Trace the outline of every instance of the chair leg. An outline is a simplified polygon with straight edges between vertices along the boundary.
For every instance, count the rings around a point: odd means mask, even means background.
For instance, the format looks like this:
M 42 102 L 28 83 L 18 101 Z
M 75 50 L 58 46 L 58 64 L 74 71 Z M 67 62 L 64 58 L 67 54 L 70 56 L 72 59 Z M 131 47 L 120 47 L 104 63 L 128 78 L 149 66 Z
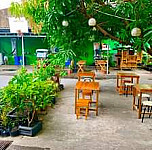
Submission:
M 152 109 L 152 105 L 151 107 L 149 117 L 150 119 Z
M 144 111 L 142 118 L 142 124 L 143 122 L 144 117 L 146 109 L 146 108 L 145 106 Z
M 80 114 L 80 108 L 77 108 L 76 110 L 76 114 L 77 120 L 79 118 Z
M 148 110 L 147 110 L 149 113 L 149 107 L 148 105 Z
M 91 93 L 90 97 L 91 103 L 92 101 L 92 95 Z
M 139 97 L 138 99 L 137 108 L 139 108 Z M 141 110 L 142 110 L 142 109 L 141 108 Z
M 86 108 L 85 118 L 87 121 L 88 112 L 88 108 Z
M 124 90 L 123 88 L 124 92 L 123 94 L 126 95 L 126 86 L 124 84 Z
M 128 93 L 129 87 L 127 85 L 126 96 L 127 97 L 128 97 Z
M 130 90 L 131 96 L 132 94 L 133 85 L 132 87 L 131 85 Z

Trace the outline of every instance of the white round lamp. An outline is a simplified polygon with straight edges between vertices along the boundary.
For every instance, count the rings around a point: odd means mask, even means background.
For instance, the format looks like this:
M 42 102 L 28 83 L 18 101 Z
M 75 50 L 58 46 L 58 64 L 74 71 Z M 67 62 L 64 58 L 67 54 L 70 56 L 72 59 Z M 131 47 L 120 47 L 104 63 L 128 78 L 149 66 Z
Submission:
M 90 18 L 88 22 L 89 26 L 95 26 L 96 24 L 96 20 L 94 18 Z
M 66 27 L 69 25 L 68 21 L 64 21 L 66 20 L 62 21 L 62 25 Z
M 131 35 L 134 36 L 140 36 L 141 34 L 141 29 L 139 28 L 133 28 L 131 32 Z

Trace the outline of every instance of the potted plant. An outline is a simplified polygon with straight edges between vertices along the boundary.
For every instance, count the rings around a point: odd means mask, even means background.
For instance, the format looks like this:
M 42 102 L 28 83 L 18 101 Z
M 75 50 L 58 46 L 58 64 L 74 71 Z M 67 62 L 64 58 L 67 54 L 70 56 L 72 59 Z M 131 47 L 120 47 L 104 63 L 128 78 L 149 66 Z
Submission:
M 152 71 L 152 62 L 149 62 L 147 65 L 147 70 Z
M 19 127 L 20 134 L 26 135 L 25 134 L 33 136 L 37 133 L 35 132 L 38 131 L 42 128 L 42 123 L 38 121 L 38 119 L 37 112 L 42 109 L 46 108 L 46 107 L 50 101 L 53 95 L 54 97 L 56 92 L 57 86 L 53 81 L 47 82 L 49 81 L 36 81 L 32 83 L 31 84 L 31 85 L 26 88 L 25 94 L 27 99 L 24 102 L 24 110 L 26 110 L 27 114 L 27 127 L 23 126 L 24 125 L 20 126 Z
M 4 108 L 1 113 L 2 126 L 1 131 L 1 136 L 5 137 L 10 135 L 9 133 L 8 124 L 7 110 L 8 112 L 7 108 Z
M 27 71 L 25 68 L 21 68 L 21 70 L 19 70 L 18 74 L 13 77 L 10 81 L 9 84 L 0 91 L 0 101 L 1 99 L 3 103 L 4 104 L 0 106 L 4 106 L 2 109 L 1 118 L 3 126 L 7 129 L 9 123 L 10 125 L 10 132 L 15 134 L 14 131 L 15 129 L 17 132 L 17 127 L 14 126 L 14 124 L 18 125 L 19 123 L 19 133 L 23 135 L 28 135 L 32 136 L 36 135 L 36 133 L 42 129 L 42 122 L 39 121 L 38 118 L 37 112 L 42 109 L 46 108 L 46 107 L 50 102 L 53 106 L 53 100 L 58 90 L 58 84 L 51 80 L 51 76 L 55 75 L 54 74 L 54 67 L 50 65 L 51 66 L 47 65 L 44 69 L 43 67 L 38 70 L 34 71 L 34 73 L 27 73 Z M 6 129 L 5 132 L 1 132 L 6 135 L 7 135 Z M 14 122 L 18 122 L 17 124 Z
M 10 136 L 15 137 L 13 136 L 18 136 L 19 134 L 18 122 L 13 120 L 11 120 L 9 126 L 9 132 Z

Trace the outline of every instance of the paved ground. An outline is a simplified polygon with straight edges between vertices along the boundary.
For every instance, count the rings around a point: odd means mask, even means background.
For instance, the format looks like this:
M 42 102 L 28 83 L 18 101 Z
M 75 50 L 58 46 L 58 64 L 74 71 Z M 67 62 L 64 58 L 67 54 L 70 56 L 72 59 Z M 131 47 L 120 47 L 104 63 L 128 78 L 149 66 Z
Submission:
M 87 121 L 82 117 L 77 120 L 74 111 L 74 87 L 76 83 L 77 79 L 63 79 L 60 81 L 64 84 L 65 88 L 59 95 L 58 101 L 54 108 L 49 109 L 48 113 L 45 117 L 43 123 L 43 129 L 37 136 L 33 137 L 20 136 L 13 138 L 10 137 L 6 138 L 0 138 L 1 139 L 13 140 L 13 144 L 7 150 L 22 150 L 22 146 L 26 146 L 33 147 L 34 150 L 39 149 L 34 147 L 45 148 L 49 148 L 53 150 L 112 150 L 152 150 L 152 119 L 145 118 L 144 123 L 141 123 L 141 119 L 137 119 L 137 112 L 132 110 L 132 96 L 126 97 L 117 93 L 115 89 L 116 83 L 116 79 L 111 79 L 97 80 L 100 84 L 101 89 L 99 101 L 99 116 L 95 116 L 95 112 L 91 112 Z M 140 70 L 135 70 L 141 76 L 140 81 L 142 83 L 148 83 L 152 84 L 152 73 L 146 71 Z M 6 85 L 11 76 L 4 76 L 4 74 L 0 76 L 0 86 Z M 27 148 L 24 150 L 32 150 L 31 148 Z

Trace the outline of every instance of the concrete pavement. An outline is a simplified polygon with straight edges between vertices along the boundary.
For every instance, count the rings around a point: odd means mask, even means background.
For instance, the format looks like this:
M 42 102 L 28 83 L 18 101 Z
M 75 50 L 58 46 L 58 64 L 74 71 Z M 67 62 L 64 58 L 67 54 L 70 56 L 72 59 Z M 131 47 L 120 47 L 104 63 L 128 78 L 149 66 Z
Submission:
M 77 81 L 76 79 L 61 79 L 61 83 L 64 83 L 65 89 L 59 93 L 59 97 L 57 103 L 54 108 L 50 108 L 47 115 L 44 118 L 43 125 L 43 129 L 37 136 L 33 137 L 20 136 L 12 138 L 13 137 L 0 138 L 0 140 L 13 140 L 13 144 L 7 150 L 21 150 L 24 148 L 21 146 L 25 146 L 25 150 L 37 150 L 41 148 L 48 148 L 51 150 L 109 150 L 151 150 L 152 144 L 152 119 L 146 118 L 144 119 L 144 123 L 141 123 L 141 119 L 137 119 L 137 112 L 132 110 L 132 97 L 131 95 L 127 97 L 118 94 L 115 89 L 116 83 L 116 79 L 111 79 L 97 80 L 100 84 L 99 110 L 99 116 L 95 116 L 95 112 L 91 112 L 87 120 L 82 117 L 77 120 L 74 111 L 74 88 Z M 152 84 L 152 73 L 142 70 L 136 70 L 137 73 L 140 74 L 140 83 L 147 83 Z M 11 76 L 0 75 L 0 81 L 1 79 L 0 87 L 7 83 L 7 82 Z M 4 79 L 6 81 L 3 83 Z

